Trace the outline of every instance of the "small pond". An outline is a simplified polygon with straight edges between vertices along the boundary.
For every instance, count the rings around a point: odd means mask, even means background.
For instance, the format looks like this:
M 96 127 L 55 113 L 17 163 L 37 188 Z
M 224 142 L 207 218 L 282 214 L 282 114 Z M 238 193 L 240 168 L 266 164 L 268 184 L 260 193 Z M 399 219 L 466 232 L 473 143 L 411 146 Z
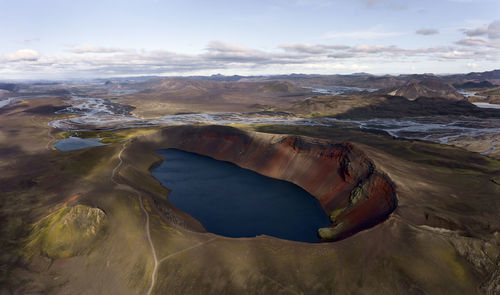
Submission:
M 76 150 L 85 148 L 90 147 L 106 145 L 106 144 L 99 142 L 102 138 L 86 138 L 71 137 L 57 141 L 53 146 L 59 150 L 64 151 Z

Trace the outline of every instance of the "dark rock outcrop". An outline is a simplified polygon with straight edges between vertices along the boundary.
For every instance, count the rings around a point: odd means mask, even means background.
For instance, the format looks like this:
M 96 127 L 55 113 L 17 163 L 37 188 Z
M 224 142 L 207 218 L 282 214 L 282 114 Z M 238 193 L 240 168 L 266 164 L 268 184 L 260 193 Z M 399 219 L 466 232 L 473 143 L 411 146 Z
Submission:
M 465 89 L 484 88 L 492 88 L 496 86 L 488 81 L 475 82 L 473 81 L 469 81 L 459 84 L 454 84 L 453 86 L 458 89 Z
M 19 88 L 20 87 L 16 84 L 12 83 L 0 83 L 0 90 L 6 90 L 12 92 L 16 92 Z

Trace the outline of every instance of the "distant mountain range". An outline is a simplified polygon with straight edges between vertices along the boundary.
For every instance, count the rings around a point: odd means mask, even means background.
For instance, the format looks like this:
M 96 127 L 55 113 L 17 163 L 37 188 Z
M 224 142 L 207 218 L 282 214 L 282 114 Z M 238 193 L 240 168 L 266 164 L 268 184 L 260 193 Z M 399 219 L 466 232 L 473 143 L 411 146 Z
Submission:
M 500 85 L 500 70 L 494 70 L 483 72 L 474 72 L 463 74 L 437 75 L 427 73 L 423 74 L 377 75 L 362 72 L 344 75 L 336 74 L 332 75 L 304 74 L 297 73 L 278 75 L 255 75 L 251 76 L 235 75 L 225 76 L 227 75 L 217 74 L 209 76 L 171 76 L 167 77 L 157 76 L 139 76 L 90 79 L 96 83 L 104 83 L 109 82 L 122 83 L 126 82 L 131 83 L 143 82 L 151 80 L 161 80 L 167 78 L 176 78 L 200 80 L 207 80 L 231 82 L 242 81 L 283 80 L 292 82 L 297 85 L 320 85 L 319 83 L 325 83 L 321 85 L 336 85 L 373 88 L 387 88 L 401 86 L 413 80 L 417 80 L 436 79 L 442 82 L 458 85 L 469 82 L 476 83 L 481 83 L 488 82 L 493 85 Z M 10 84 L 44 84 L 42 85 L 54 84 L 54 81 L 48 81 L 44 80 L 27 82 L 17 82 L 9 80 L 0 79 L 1 85 Z M 72 79 L 67 81 L 59 81 L 57 82 L 75 83 L 79 79 Z M 87 79 L 82 79 L 79 81 L 90 81 Z M 485 87 L 486 84 L 481 84 L 480 87 Z M 466 84 L 464 88 L 469 87 Z

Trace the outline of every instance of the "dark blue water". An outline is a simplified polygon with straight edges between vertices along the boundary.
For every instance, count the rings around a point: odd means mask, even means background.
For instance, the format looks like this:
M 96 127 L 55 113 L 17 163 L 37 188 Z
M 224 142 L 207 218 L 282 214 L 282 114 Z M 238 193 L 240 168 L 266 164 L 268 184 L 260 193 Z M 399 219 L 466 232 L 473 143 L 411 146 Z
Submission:
M 102 139 L 100 138 L 88 138 L 68 137 L 70 138 L 63 139 L 59 141 L 54 144 L 54 147 L 62 151 L 67 151 L 81 149 L 89 147 L 99 146 L 106 145 L 98 141 Z
M 267 177 L 246 169 L 241 168 L 231 163 L 217 160 L 208 157 L 173 149 L 157 151 L 165 157 L 165 161 L 158 167 L 153 170 L 153 175 L 166 187 L 172 190 L 167 199 L 176 207 L 188 213 L 201 222 L 207 231 L 224 236 L 235 237 L 252 237 L 264 234 L 284 239 L 308 242 L 318 242 L 317 229 L 330 226 L 330 221 L 317 200 L 304 190 L 292 183 Z

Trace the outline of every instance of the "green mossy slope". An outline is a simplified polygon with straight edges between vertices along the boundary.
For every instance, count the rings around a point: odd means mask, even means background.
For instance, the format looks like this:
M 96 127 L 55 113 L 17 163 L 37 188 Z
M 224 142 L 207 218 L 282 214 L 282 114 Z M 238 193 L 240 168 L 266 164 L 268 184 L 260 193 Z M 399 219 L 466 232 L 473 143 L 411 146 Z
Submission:
M 90 247 L 102 231 L 106 223 L 106 215 L 101 209 L 80 205 L 69 207 L 65 205 L 55 212 L 45 217 L 34 225 L 28 239 L 28 245 L 27 249 L 32 253 L 39 250 L 41 254 L 50 258 L 66 258 L 81 254 Z

